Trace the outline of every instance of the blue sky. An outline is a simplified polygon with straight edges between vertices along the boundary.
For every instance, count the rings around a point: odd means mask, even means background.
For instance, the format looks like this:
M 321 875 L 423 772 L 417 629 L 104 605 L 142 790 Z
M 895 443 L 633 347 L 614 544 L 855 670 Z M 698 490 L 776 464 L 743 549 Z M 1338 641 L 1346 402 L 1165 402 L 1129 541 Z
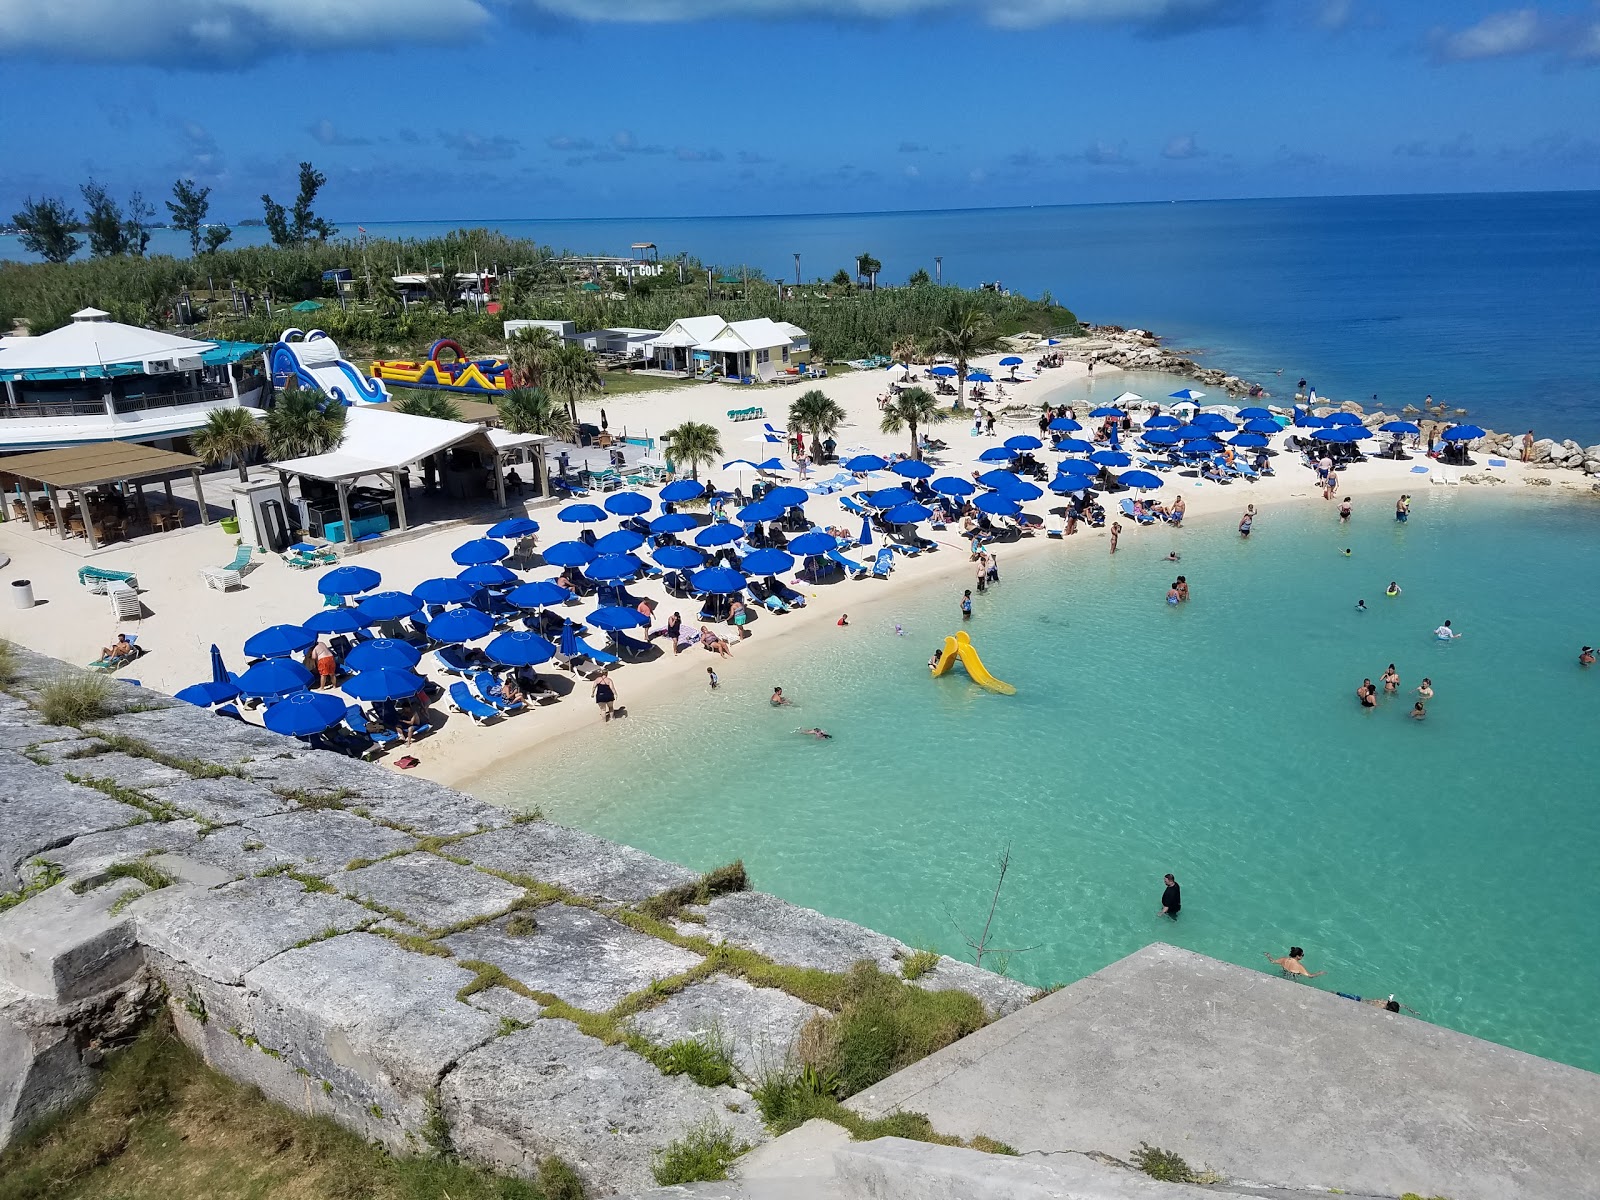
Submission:
M 309 158 L 329 175 L 321 210 L 337 221 L 821 212 L 1248 196 L 1600 188 L 1600 0 L 1514 9 L 1466 0 L 972 0 L 72 0 L 0 0 L 0 108 L 7 128 L 0 215 L 31 194 L 72 194 L 86 176 L 160 200 L 180 175 L 212 186 L 215 219 L 259 217 L 262 190 L 290 199 L 296 162 Z

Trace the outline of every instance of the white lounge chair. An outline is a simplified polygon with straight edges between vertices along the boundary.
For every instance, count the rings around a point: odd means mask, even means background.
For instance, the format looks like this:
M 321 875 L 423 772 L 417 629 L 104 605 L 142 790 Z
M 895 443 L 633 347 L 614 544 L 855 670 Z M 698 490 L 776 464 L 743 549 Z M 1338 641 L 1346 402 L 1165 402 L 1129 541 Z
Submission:
M 226 566 L 218 568 L 203 568 L 201 574 L 208 587 L 225 591 L 242 585 L 242 576 L 250 566 L 253 548 L 248 546 L 239 546 L 236 551 L 233 561 Z
M 116 620 L 142 620 L 143 608 L 137 591 L 125 582 L 119 581 L 107 581 L 105 593 L 110 601 L 111 610 Z

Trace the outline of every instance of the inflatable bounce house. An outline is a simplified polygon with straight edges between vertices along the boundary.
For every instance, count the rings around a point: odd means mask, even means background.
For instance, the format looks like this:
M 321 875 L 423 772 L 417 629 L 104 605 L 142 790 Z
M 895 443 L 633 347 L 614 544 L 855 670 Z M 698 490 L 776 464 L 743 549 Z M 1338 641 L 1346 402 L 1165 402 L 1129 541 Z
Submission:
M 430 346 L 428 358 L 421 362 L 401 360 L 374 361 L 370 365 L 374 381 L 386 380 L 409 387 L 429 388 L 464 393 L 502 393 L 513 387 L 508 360 L 502 357 L 468 359 L 459 343 L 449 339 L 439 339 Z
M 266 358 L 275 387 L 282 388 L 293 382 L 303 387 L 320 391 L 330 398 L 346 405 L 387 402 L 391 398 L 384 384 L 363 374 L 351 363 L 343 359 L 336 343 L 322 330 L 303 331 L 292 327 L 283 331 L 278 341 L 267 349 Z

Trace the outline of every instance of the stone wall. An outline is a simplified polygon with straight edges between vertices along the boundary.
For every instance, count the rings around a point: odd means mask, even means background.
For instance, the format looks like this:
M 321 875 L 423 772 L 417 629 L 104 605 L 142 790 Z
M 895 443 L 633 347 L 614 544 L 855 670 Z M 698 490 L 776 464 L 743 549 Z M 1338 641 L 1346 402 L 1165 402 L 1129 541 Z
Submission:
M 91 1087 L 94 1062 L 164 999 L 182 1035 L 215 1067 L 302 1111 L 325 1114 L 398 1151 L 423 1150 L 445 1141 L 475 1160 L 526 1173 L 549 1153 L 568 1159 L 597 1194 L 649 1185 L 651 1153 L 698 1124 L 716 1121 L 753 1145 L 766 1138 L 747 1088 L 785 1061 L 795 1035 L 819 1010 L 783 966 L 840 973 L 864 958 L 893 973 L 913 951 L 896 940 L 753 891 L 693 896 L 680 909 L 645 904 L 669 889 L 696 889 L 698 873 L 612 842 L 505 811 L 427 781 L 328 753 L 118 682 L 105 714 L 76 726 L 47 726 L 32 703 L 45 681 L 73 668 L 18 650 L 19 674 L 0 695 L 0 971 L 0 1143 Z M 998 1017 L 1033 998 L 1030 988 L 945 957 L 914 986 L 970 990 Z M 734 1083 L 712 1087 L 658 1069 L 658 1047 L 709 1036 L 729 1046 Z

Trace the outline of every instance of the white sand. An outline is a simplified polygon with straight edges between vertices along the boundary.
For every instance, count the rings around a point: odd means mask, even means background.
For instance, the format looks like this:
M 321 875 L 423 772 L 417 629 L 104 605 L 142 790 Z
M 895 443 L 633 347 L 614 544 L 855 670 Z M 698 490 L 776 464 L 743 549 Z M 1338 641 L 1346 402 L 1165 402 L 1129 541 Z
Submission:
M 168 693 L 209 677 L 209 646 L 218 643 L 231 669 L 242 668 L 241 642 L 267 624 L 303 622 L 320 608 L 316 573 L 291 570 L 271 555 L 246 576 L 245 587 L 225 594 L 205 587 L 198 572 L 232 557 L 232 541 L 214 525 L 119 547 L 92 559 L 95 566 L 137 572 L 148 614 L 140 623 L 116 624 L 106 599 L 78 587 L 75 572 L 84 561 L 51 536 L 12 521 L 0 527 L 0 549 L 13 558 L 5 578 L 31 577 L 40 604 L 29 611 L 0 607 L 0 636 L 72 662 L 89 662 L 120 630 L 136 634 L 149 653 L 122 672 Z M 727 660 L 698 648 L 618 669 L 612 677 L 632 720 L 648 720 L 653 702 L 675 690 L 704 687 L 708 664 L 728 681 L 754 670 L 769 678 L 769 664 L 802 650 L 808 637 L 857 637 L 835 624 L 842 611 L 864 626 L 869 613 L 908 589 L 952 580 L 951 587 L 967 587 L 975 573 L 958 533 L 942 533 L 939 552 L 897 561 L 891 579 L 795 586 L 815 599 L 789 615 L 765 614 Z M 725 459 L 765 457 L 784 448 L 749 442 L 762 423 L 726 421 L 726 410 L 761 404 L 773 426 L 783 428 L 787 406 L 809 386 L 818 386 L 847 410 L 848 421 L 835 435 L 841 447 L 862 445 L 881 453 L 909 449 L 909 435 L 880 433 L 876 400 L 892 373 L 872 370 L 841 375 L 810 385 L 753 389 L 709 385 L 605 398 L 611 429 L 658 435 L 686 418 L 716 424 L 722 432 Z M 547 739 L 601 724 L 581 679 L 571 697 L 483 728 L 448 710 L 448 700 L 435 706 L 436 732 L 417 744 L 418 773 L 459 787 L 504 771 Z M 1158 496 L 1169 504 L 1180 493 L 1187 502 L 1187 524 L 1234 520 L 1248 502 L 1263 516 L 1288 503 L 1324 503 L 1310 473 L 1285 454 L 1275 477 L 1221 486 L 1170 475 Z M 448 552 L 475 532 L 459 525 L 400 545 L 380 545 L 353 560 L 382 571 L 385 588 L 408 589 L 427 577 L 456 573 Z M 1339 493 L 1355 496 L 1368 520 L 1376 506 L 1385 517 L 1399 493 L 1426 491 L 1429 477 L 1410 473 L 1413 462 L 1369 461 L 1342 472 Z M 1019 432 L 1036 433 L 1037 407 L 1025 423 L 997 425 L 995 437 L 970 437 L 971 421 L 952 421 L 933 429 L 951 448 L 931 463 L 939 473 L 969 477 L 980 452 Z M 1107 532 L 1084 528 L 1068 539 L 1037 536 L 1001 546 L 1000 556 L 1108 553 Z M 1119 554 L 1163 555 L 1185 535 L 1161 525 L 1143 529 L 1124 519 Z M 1070 362 L 1028 383 L 1006 384 L 1007 402 L 1039 403 L 1042 396 L 1085 373 L 1084 365 Z M 1588 490 L 1588 481 L 1572 472 L 1528 472 L 1515 462 L 1492 472 L 1518 484 L 1535 475 L 1559 486 Z M 815 522 L 859 528 L 832 496 L 814 498 L 805 508 Z M 658 620 L 676 610 L 693 619 L 694 604 L 666 597 L 659 584 L 643 581 L 631 590 L 661 601 Z M 547 506 L 529 509 L 542 523 L 541 545 L 560 540 L 570 532 Z M 1049 492 L 1023 507 L 1042 517 L 1063 501 Z M 1005 376 L 994 355 L 981 361 L 998 380 Z M 1503 489 L 1465 486 L 1458 494 L 1497 493 Z M 711 472 L 730 487 L 739 481 L 734 473 Z

